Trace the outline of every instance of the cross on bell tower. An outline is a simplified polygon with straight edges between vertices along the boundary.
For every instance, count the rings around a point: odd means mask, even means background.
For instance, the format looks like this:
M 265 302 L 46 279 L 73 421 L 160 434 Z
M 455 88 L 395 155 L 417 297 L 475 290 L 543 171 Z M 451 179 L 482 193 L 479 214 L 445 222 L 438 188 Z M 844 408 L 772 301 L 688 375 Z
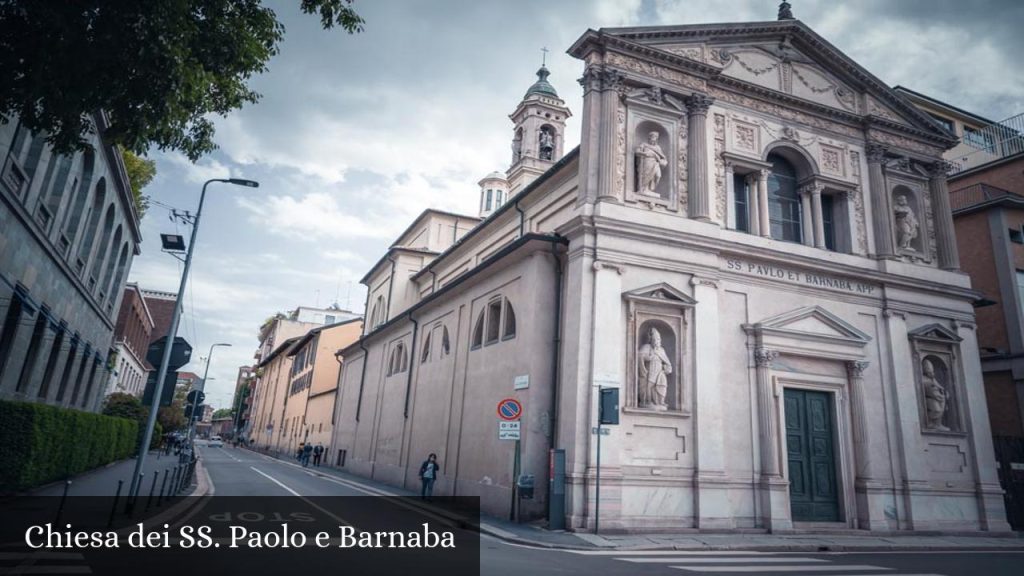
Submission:
M 547 48 L 542 48 L 542 65 L 537 72 L 537 81 L 529 88 L 524 97 L 510 117 L 514 124 L 512 151 L 512 163 L 508 171 L 508 180 L 510 187 L 510 194 L 514 194 L 542 174 L 563 156 L 565 122 L 572 114 L 548 80 L 550 73 L 546 66 Z

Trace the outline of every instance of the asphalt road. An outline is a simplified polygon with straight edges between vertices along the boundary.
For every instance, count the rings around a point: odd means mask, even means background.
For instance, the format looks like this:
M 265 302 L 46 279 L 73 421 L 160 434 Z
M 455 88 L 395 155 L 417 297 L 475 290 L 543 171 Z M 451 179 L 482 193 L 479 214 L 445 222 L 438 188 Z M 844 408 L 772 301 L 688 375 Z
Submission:
M 480 535 L 480 573 L 487 576 L 564 575 L 693 575 L 733 576 L 749 574 L 820 576 L 886 575 L 891 576 L 936 575 L 953 576 L 998 575 L 1017 576 L 1024 573 L 1024 552 L 905 552 L 809 554 L 799 553 L 628 551 L 567 551 L 543 549 L 508 543 L 487 535 Z M 379 495 L 375 486 L 320 474 L 292 463 L 269 458 L 253 452 L 228 448 L 199 448 L 216 496 L 358 496 Z M 389 514 L 418 516 L 415 521 L 440 522 L 440 517 L 428 518 L 416 507 L 396 507 L 392 509 L 383 509 L 372 518 L 360 517 L 353 523 L 363 530 L 362 523 L 378 521 Z

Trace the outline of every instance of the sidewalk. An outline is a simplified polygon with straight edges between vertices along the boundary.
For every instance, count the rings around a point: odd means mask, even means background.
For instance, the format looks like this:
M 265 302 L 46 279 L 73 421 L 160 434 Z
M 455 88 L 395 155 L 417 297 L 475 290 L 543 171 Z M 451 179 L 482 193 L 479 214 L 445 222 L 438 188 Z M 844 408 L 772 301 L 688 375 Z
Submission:
M 129 490 L 130 482 L 136 463 L 136 458 L 130 458 L 118 461 L 71 478 L 71 484 L 68 488 L 68 496 L 112 496 L 117 493 L 118 481 L 123 481 L 120 497 L 125 497 Z M 174 469 L 178 464 L 178 457 L 172 454 L 167 455 L 157 451 L 150 451 L 147 456 L 140 495 L 147 498 L 152 487 L 154 472 L 159 472 L 155 488 L 156 494 L 160 491 L 164 476 L 168 473 L 173 477 Z M 65 485 L 62 480 L 37 488 L 29 493 L 33 496 L 62 496 Z
M 737 550 L 791 552 L 840 552 L 915 551 L 954 550 L 971 551 L 991 550 L 1024 551 L 1024 534 L 1014 532 L 999 536 L 981 532 L 974 534 L 938 534 L 916 533 L 903 534 L 839 533 L 819 534 L 797 533 L 792 534 L 744 533 L 702 533 L 695 531 L 680 533 L 595 535 L 590 533 L 558 531 L 550 531 L 537 524 L 520 524 L 488 516 L 480 516 L 479 521 L 480 532 L 511 543 L 553 549 L 582 550 L 671 550 L 690 551 Z M 330 467 L 307 468 L 312 473 L 328 475 L 385 495 L 414 497 L 407 502 L 463 526 L 477 526 L 477 519 L 465 518 L 437 506 L 418 500 L 418 493 L 398 487 L 383 484 Z M 274 456 L 252 451 L 269 457 Z M 279 460 L 290 462 L 286 457 Z

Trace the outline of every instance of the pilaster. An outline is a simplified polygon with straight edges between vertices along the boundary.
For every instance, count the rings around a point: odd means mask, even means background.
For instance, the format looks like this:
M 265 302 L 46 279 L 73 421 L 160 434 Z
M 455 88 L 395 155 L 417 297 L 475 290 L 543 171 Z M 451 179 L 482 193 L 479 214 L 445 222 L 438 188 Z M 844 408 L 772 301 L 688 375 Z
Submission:
M 949 164 L 943 160 L 930 165 L 930 175 L 929 186 L 931 194 L 939 267 L 948 270 L 955 270 L 959 268 L 959 260 L 946 176 Z
M 769 170 L 763 169 L 757 172 L 757 195 L 759 223 L 759 231 L 761 236 L 767 238 L 771 238 L 770 217 L 768 202 L 768 187 L 767 182 L 770 172 Z
M 871 143 L 867 145 L 866 153 L 868 164 L 868 177 L 872 203 L 873 223 L 875 246 L 875 254 L 883 258 L 895 258 L 893 234 L 892 215 L 888 191 L 885 184 L 883 169 L 887 148 L 878 144 Z
M 708 165 L 707 113 L 714 99 L 702 93 L 696 93 L 684 99 L 687 110 L 688 122 L 688 148 L 687 152 L 688 184 L 688 191 L 690 211 L 690 217 L 696 219 L 704 221 L 711 221 L 710 179 Z

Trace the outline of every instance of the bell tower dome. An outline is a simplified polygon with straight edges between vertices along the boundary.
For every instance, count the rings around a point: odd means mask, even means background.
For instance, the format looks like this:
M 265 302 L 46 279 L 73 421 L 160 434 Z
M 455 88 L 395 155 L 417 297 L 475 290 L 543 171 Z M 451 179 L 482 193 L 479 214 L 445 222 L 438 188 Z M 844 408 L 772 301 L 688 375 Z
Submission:
M 500 172 L 496 171 L 489 174 L 479 181 L 480 191 L 480 203 L 479 214 L 480 218 L 487 218 L 507 201 L 510 195 L 509 190 L 509 184 L 504 174 Z
M 537 74 L 537 80 L 527 91 L 523 99 L 509 117 L 514 124 L 512 148 L 512 162 L 508 172 L 509 193 L 515 194 L 542 174 L 563 156 L 565 124 L 571 113 L 548 80 L 550 73 L 543 63 Z

